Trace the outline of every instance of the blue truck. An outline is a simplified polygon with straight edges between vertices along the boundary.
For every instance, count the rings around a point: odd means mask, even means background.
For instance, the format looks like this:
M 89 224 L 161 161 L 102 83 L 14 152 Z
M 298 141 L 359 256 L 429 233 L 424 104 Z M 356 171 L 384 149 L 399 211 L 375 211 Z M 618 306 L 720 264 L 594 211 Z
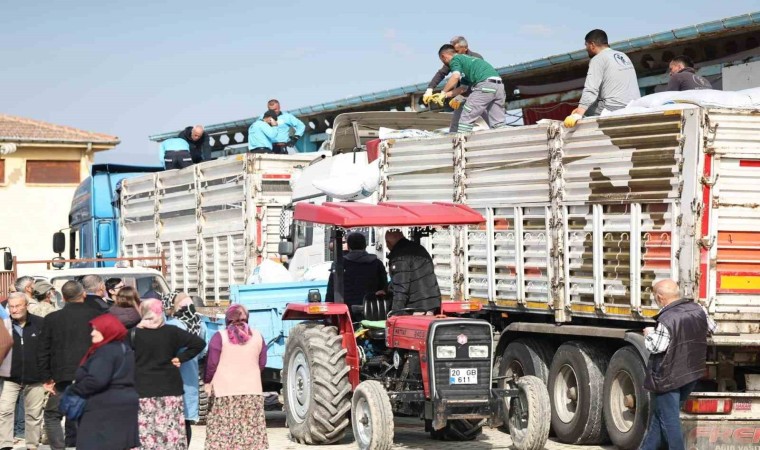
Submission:
M 122 180 L 146 173 L 160 171 L 164 168 L 110 164 L 96 164 L 91 167 L 91 175 L 79 184 L 73 197 L 69 215 L 69 230 L 68 259 L 116 258 L 119 253 L 119 222 L 118 189 Z M 114 262 L 101 262 L 74 262 L 71 267 L 102 267 L 113 266 Z

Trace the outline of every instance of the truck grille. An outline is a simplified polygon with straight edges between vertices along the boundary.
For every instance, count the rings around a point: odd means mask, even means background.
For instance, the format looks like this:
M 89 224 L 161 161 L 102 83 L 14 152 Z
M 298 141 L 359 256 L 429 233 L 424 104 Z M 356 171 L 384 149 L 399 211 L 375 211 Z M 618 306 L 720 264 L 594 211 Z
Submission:
M 464 320 L 451 320 L 436 322 L 431 331 L 429 355 L 431 362 L 431 377 L 434 381 L 433 393 L 439 397 L 480 396 L 488 397 L 491 385 L 492 339 L 492 332 L 491 327 L 488 323 L 478 320 Z M 450 379 L 450 369 L 477 369 L 477 384 L 451 384 Z M 436 355 L 436 347 L 441 345 L 454 346 L 456 350 L 456 357 L 452 359 L 439 359 Z M 488 358 L 469 358 L 469 348 L 474 345 L 486 345 L 488 349 Z M 463 345 L 459 344 L 457 340 L 460 335 L 467 336 L 467 343 Z

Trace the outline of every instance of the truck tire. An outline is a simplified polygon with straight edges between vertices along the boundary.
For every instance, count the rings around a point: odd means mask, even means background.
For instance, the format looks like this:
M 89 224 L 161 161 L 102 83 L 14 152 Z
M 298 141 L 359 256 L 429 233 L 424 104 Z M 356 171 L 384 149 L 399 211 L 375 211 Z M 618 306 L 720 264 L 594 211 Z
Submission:
M 548 439 L 551 417 L 551 404 L 546 386 L 538 377 L 527 375 L 518 379 L 516 383 L 519 390 L 519 396 L 509 399 L 510 406 L 507 420 L 514 447 L 518 450 L 543 450 Z
M 346 350 L 342 346 L 342 336 L 338 333 L 337 328 L 316 323 L 302 323 L 295 326 L 290 332 L 283 360 L 282 380 L 283 384 L 284 408 L 286 412 L 286 423 L 293 439 L 300 444 L 330 444 L 340 441 L 344 436 L 349 423 L 351 385 L 348 378 L 349 368 L 346 363 Z
M 361 382 L 353 393 L 351 415 L 352 428 L 356 443 L 360 450 L 391 450 L 393 446 L 394 430 L 393 413 L 387 392 L 380 382 L 368 380 Z
M 199 376 L 199 411 L 198 420 L 196 423 L 199 425 L 205 425 L 208 414 L 210 410 L 209 398 L 204 389 L 205 384 L 203 380 L 203 376 Z
M 458 419 L 456 420 L 448 420 L 446 426 L 439 430 L 431 429 L 430 434 L 431 438 L 444 441 L 471 441 L 476 439 L 482 432 L 482 427 L 485 421 L 481 419 Z
M 536 376 L 545 384 L 547 384 L 549 369 L 554 351 L 551 345 L 543 340 L 532 338 L 520 338 L 508 344 L 501 357 L 500 364 L 498 370 L 499 376 L 508 376 L 513 374 L 519 377 L 526 375 Z
M 607 440 L 603 409 L 604 374 L 609 360 L 608 354 L 602 347 L 583 341 L 570 341 L 561 345 L 555 354 L 550 368 L 548 385 L 552 408 L 551 425 L 556 437 L 562 442 L 570 444 L 601 444 Z
M 606 371 L 604 383 L 604 418 L 609 436 L 613 444 L 623 450 L 629 450 L 638 448 L 646 430 L 649 416 L 650 400 L 648 393 L 643 387 L 646 374 L 645 364 L 637 350 L 629 345 L 616 351 L 612 357 Z

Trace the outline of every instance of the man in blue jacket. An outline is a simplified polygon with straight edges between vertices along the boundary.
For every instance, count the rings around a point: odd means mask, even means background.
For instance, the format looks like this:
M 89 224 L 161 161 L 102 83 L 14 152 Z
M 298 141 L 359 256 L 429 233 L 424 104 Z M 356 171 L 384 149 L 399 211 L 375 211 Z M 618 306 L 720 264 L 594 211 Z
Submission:
M 280 102 L 276 99 L 271 99 L 267 105 L 269 111 L 274 111 L 278 125 L 277 126 L 277 135 L 274 146 L 274 153 L 287 154 L 287 147 L 295 147 L 297 141 L 303 136 L 305 129 L 305 124 L 293 115 L 289 113 L 281 111 Z
M 192 156 L 191 156 L 189 144 L 183 138 L 173 138 L 163 141 L 161 144 L 159 153 L 160 161 L 162 161 L 166 170 L 177 169 L 181 169 L 189 166 L 193 164 Z
M 278 130 L 278 123 L 276 113 L 269 109 L 261 118 L 253 122 L 248 131 L 248 148 L 250 153 L 274 153 L 273 149 L 273 145 L 276 141 Z

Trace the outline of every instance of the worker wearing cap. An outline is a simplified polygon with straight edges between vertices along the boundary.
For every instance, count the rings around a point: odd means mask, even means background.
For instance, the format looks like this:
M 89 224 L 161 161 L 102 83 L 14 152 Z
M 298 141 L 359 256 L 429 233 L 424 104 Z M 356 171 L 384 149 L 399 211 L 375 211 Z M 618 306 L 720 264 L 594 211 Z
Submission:
M 253 122 L 248 131 L 248 148 L 250 153 L 274 153 L 273 146 L 276 141 L 278 134 L 278 124 L 276 112 L 272 110 L 268 110 L 262 117 Z
M 497 128 L 505 125 L 506 118 L 505 103 L 506 97 L 501 78 L 493 66 L 484 60 L 471 56 L 456 53 L 454 46 L 447 44 L 440 48 L 438 53 L 440 60 L 452 70 L 449 79 L 440 94 L 434 95 L 434 101 L 454 98 L 450 104 L 454 109 L 458 108 L 463 100 L 458 98 L 463 91 L 464 86 L 470 87 L 472 91 L 465 104 L 461 104 L 462 112 L 457 127 L 456 132 L 469 132 L 473 130 L 475 123 L 479 117 L 483 117 L 491 128 Z M 463 87 L 456 87 L 461 82 Z
M 585 37 L 585 46 L 588 54 L 591 59 L 581 99 L 578 106 L 564 121 L 566 128 L 574 127 L 578 121 L 585 115 L 601 115 L 603 111 L 613 111 L 624 108 L 631 101 L 640 98 L 640 93 L 635 69 L 631 61 L 625 53 L 614 50 L 609 47 L 607 34 L 602 30 L 596 29 L 589 32 Z
M 160 160 L 164 163 L 165 170 L 180 169 L 187 167 L 193 164 L 192 158 L 189 145 L 183 138 L 171 138 L 162 142 L 160 148 Z
M 444 64 L 436 73 L 429 83 L 428 87 L 423 96 L 422 100 L 425 105 L 429 104 L 433 98 L 433 90 L 448 76 L 451 71 L 448 65 Z M 454 48 L 456 53 L 482 59 L 484 59 L 480 54 L 470 50 L 466 39 L 462 36 L 456 36 L 451 39 L 450 43 Z M 456 132 L 462 110 L 461 105 L 453 110 L 454 111 L 450 128 L 450 132 Z M 461 90 L 462 100 L 469 94 L 469 88 L 467 87 Z
M 296 143 L 303 135 L 305 131 L 305 124 L 295 116 L 289 113 L 281 111 L 280 102 L 276 99 L 270 99 L 267 105 L 269 111 L 273 111 L 276 115 L 277 125 L 277 136 L 274 142 L 273 153 L 282 154 L 287 154 L 287 147 L 295 147 Z
M 50 313 L 57 310 L 58 295 L 53 285 L 44 279 L 41 279 L 34 282 L 33 287 L 33 298 L 28 301 L 28 312 L 40 317 L 45 317 Z

